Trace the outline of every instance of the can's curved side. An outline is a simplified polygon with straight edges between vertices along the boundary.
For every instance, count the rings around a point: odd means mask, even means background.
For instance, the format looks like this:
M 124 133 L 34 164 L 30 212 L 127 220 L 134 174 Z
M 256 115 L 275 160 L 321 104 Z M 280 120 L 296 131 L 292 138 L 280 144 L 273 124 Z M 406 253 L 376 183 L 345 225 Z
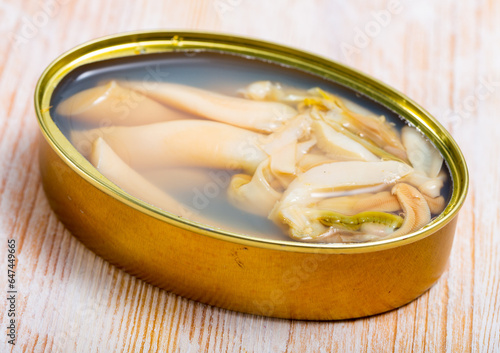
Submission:
M 350 254 L 305 253 L 270 249 L 243 245 L 210 237 L 179 228 L 143 213 L 104 193 L 83 179 L 60 158 L 45 140 L 40 138 L 40 168 L 44 189 L 52 208 L 63 223 L 83 244 L 109 262 L 146 281 L 178 295 L 215 306 L 247 313 L 283 318 L 317 320 L 333 320 L 367 316 L 394 309 L 411 301 L 423 293 L 436 282 L 445 269 L 455 233 L 456 217 L 444 227 L 424 239 L 394 248 L 373 252 Z

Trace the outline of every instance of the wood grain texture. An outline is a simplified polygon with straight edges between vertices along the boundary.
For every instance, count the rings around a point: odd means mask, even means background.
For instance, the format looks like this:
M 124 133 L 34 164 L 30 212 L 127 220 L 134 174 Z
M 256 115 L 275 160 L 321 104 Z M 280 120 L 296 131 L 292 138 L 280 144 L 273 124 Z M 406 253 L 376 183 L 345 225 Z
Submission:
M 323 352 L 500 352 L 500 238 L 499 234 L 500 166 L 500 1 L 399 1 L 365 1 L 233 0 L 147 1 L 7 0 L 0 3 L 0 86 L 0 277 L 1 289 L 6 293 L 7 238 L 17 240 L 18 337 L 16 347 L 8 346 L 5 331 L 8 321 L 5 309 L 0 314 L 0 351 L 5 352 Z M 425 107 L 447 127 L 459 144 L 468 162 L 471 179 L 469 196 L 461 212 L 448 269 L 435 286 L 415 301 L 397 310 L 370 318 L 336 322 L 305 322 L 273 319 L 236 313 L 193 302 L 151 286 L 111 266 L 74 239 L 50 210 L 41 187 L 37 161 L 37 127 L 32 100 L 34 86 L 43 69 L 59 54 L 89 39 L 122 31 L 157 28 L 209 30 L 255 37 L 301 48 L 347 64 L 376 77 L 409 95 Z M 2 298 L 1 307 L 6 308 L 7 302 Z

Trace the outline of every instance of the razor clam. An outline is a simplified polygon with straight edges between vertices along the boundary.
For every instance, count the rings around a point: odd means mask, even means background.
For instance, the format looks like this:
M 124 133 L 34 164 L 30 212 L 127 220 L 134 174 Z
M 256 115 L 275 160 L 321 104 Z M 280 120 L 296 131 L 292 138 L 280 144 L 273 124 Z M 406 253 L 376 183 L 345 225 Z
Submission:
M 165 193 L 124 162 L 106 142 L 102 138 L 98 138 L 94 141 L 92 152 L 90 156 L 90 161 L 96 168 L 100 172 L 109 180 L 128 193 L 137 197 L 150 204 L 185 218 L 191 219 L 197 221 L 204 222 L 208 221 L 200 215 L 196 215 L 176 200 Z
M 275 186 L 271 185 L 270 178 L 270 161 L 267 159 L 260 164 L 255 173 L 251 176 L 244 174 L 237 174 L 232 177 L 227 193 L 229 202 L 234 206 L 249 213 L 255 214 L 266 217 L 272 209 L 276 202 L 281 198 L 282 192 L 278 191 Z
M 285 224 L 289 226 L 289 234 L 296 239 L 312 239 L 320 236 L 327 229 L 315 217 L 311 218 L 302 211 L 323 198 L 325 192 L 353 187 L 362 187 L 382 184 L 389 185 L 393 184 L 406 175 L 413 169 L 404 163 L 393 161 L 367 162 L 357 161 L 346 161 L 342 162 L 326 163 L 313 168 L 298 176 L 289 186 L 280 200 L 276 204 L 269 217 L 277 224 Z
M 277 102 L 261 102 L 249 100 L 237 97 L 232 97 L 193 87 L 172 83 L 161 82 L 155 83 L 153 88 L 149 88 L 139 81 L 124 81 L 120 83 L 126 87 L 139 92 L 166 105 L 194 115 L 248 129 L 261 132 L 269 133 L 275 131 L 287 121 L 295 116 L 297 113 L 295 109 L 285 104 Z
M 415 171 L 421 173 L 429 178 L 433 178 L 437 177 L 441 169 L 443 163 L 443 159 L 438 150 L 417 130 L 408 126 L 404 126 L 401 133 L 402 142 L 408 152 L 408 158 Z
M 323 121 L 315 121 L 313 124 L 313 128 L 314 134 L 317 140 L 317 146 L 322 150 L 327 153 L 327 155 L 335 159 L 346 160 L 380 161 L 380 159 L 360 144 L 348 137 L 346 135 L 336 131 L 326 123 Z
M 402 142 L 408 152 L 408 158 L 415 171 L 404 180 L 408 183 L 417 187 L 420 192 L 432 198 L 438 197 L 447 178 L 446 173 L 442 171 L 443 159 L 438 150 L 417 130 L 406 125 L 402 130 Z
M 57 105 L 56 112 L 59 114 L 83 122 L 94 124 L 102 124 L 104 121 L 110 125 L 133 126 L 187 118 L 189 115 L 167 107 L 151 99 L 140 93 L 121 86 L 115 81 L 111 81 L 106 84 L 81 91 L 66 99 Z
M 372 143 L 389 154 L 394 155 L 397 159 L 406 160 L 406 151 L 400 140 L 399 135 L 392 125 L 387 122 L 383 116 L 379 117 L 361 114 L 350 109 L 340 98 L 317 87 L 307 90 L 301 90 L 285 88 L 281 85 L 272 83 L 268 81 L 258 81 L 251 84 L 241 91 L 245 97 L 252 99 L 276 101 L 288 103 L 299 103 L 299 108 L 304 109 L 310 107 L 317 108 L 324 112 L 329 112 L 330 117 L 334 116 L 335 122 L 339 124 L 345 129 L 349 130 L 352 134 L 363 136 L 362 140 Z
M 87 131 L 72 131 L 71 140 L 75 146 L 84 145 L 86 141 L 102 137 L 124 161 L 134 168 L 151 168 L 167 166 L 194 166 L 227 169 L 242 169 L 252 174 L 261 162 L 267 158 L 266 153 L 259 148 L 258 141 L 263 138 L 257 133 L 229 125 L 211 121 L 197 120 L 180 120 L 134 127 L 116 127 L 104 128 Z
M 401 227 L 389 236 L 392 238 L 411 233 L 421 228 L 430 222 L 431 214 L 429 207 L 425 198 L 417 189 L 410 185 L 405 183 L 398 183 L 393 187 L 391 191 L 397 198 L 400 203 L 404 213 L 404 221 Z

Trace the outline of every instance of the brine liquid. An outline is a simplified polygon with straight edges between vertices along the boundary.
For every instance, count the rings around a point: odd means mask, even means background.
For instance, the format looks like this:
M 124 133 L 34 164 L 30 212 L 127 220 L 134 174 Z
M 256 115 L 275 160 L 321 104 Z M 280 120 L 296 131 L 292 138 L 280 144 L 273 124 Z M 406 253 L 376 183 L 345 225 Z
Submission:
M 378 116 L 382 115 L 399 129 L 406 123 L 399 116 L 380 104 L 350 89 L 318 76 L 271 62 L 229 54 L 202 51 L 200 52 L 177 52 L 158 54 L 151 54 L 108 60 L 79 67 L 65 77 L 55 90 L 51 104 L 51 112 L 58 127 L 69 138 L 69 131 L 97 128 L 102 126 L 91 126 L 57 114 L 55 108 L 63 100 L 81 91 L 110 80 L 133 80 L 162 81 L 187 85 L 204 89 L 231 96 L 238 96 L 237 91 L 256 81 L 267 81 L 278 82 L 284 85 L 306 90 L 314 87 L 318 87 L 356 105 L 360 108 Z M 144 176 L 184 205 L 191 212 L 204 214 L 214 220 L 213 226 L 235 230 L 241 233 L 269 239 L 290 240 L 279 227 L 266 218 L 249 214 L 234 207 L 227 202 L 226 189 L 232 175 L 239 172 L 222 170 L 195 168 L 176 168 L 156 170 L 137 170 Z M 451 186 L 450 177 L 441 192 L 448 201 Z

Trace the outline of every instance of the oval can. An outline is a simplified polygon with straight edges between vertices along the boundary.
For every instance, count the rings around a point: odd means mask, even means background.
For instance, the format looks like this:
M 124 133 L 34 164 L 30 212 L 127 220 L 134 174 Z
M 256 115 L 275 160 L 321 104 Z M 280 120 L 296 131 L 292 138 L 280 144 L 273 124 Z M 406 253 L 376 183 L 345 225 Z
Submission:
M 468 173 L 463 155 L 450 134 L 418 104 L 390 87 L 353 69 L 309 53 L 275 44 L 247 38 L 211 33 L 191 32 L 153 31 L 121 34 L 103 38 L 80 45 L 59 57 L 44 71 L 36 87 L 35 106 L 42 135 L 39 158 L 43 186 L 51 207 L 70 232 L 90 249 L 114 265 L 154 285 L 190 299 L 235 311 L 282 318 L 314 320 L 335 320 L 368 316 L 394 309 L 415 299 L 429 289 L 438 279 L 445 269 L 452 245 L 458 212 L 466 196 L 468 185 Z M 452 178 L 451 199 L 442 214 L 421 230 L 403 237 L 369 243 L 347 244 L 316 244 L 260 239 L 205 227 L 163 211 L 125 193 L 97 172 L 88 161 L 79 154 L 57 127 L 51 115 L 50 104 L 55 88 L 68 73 L 86 64 L 108 59 L 168 52 L 193 52 L 206 50 L 221 52 L 270 61 L 320 76 L 353 90 L 387 107 L 421 130 L 443 155 Z

